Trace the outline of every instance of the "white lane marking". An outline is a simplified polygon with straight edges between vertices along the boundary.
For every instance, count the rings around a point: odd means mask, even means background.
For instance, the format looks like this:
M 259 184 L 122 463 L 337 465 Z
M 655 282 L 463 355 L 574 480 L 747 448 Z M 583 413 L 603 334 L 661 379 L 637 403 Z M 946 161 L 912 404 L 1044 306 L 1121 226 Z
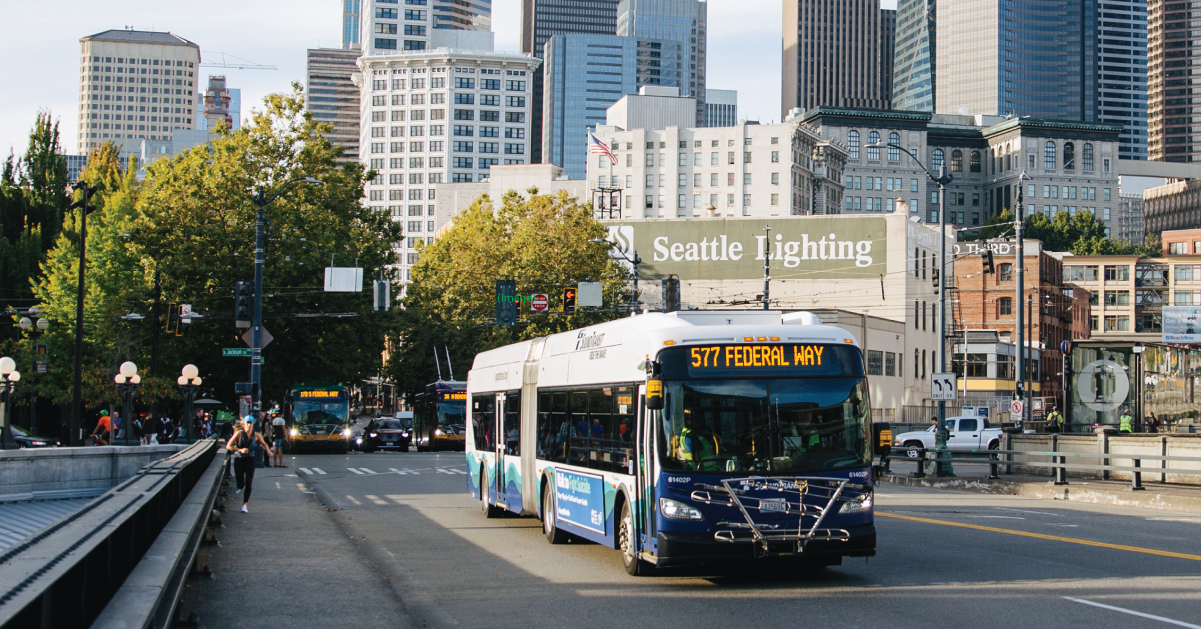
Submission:
M 353 468 L 346 468 L 350 471 L 356 474 L 357 475 L 364 475 L 364 472 L 357 470 L 359 469 Z
M 323 470 L 319 468 L 315 467 L 311 469 L 319 475 L 326 475 L 327 473 Z
M 296 485 L 299 490 L 304 491 L 306 490 L 306 487 L 304 483 L 297 482 Z
M 1201 523 L 1201 518 L 1145 518 L 1146 521 L 1163 521 L 1174 522 L 1197 523 Z
M 436 471 L 440 473 L 451 474 L 462 474 L 466 475 L 468 473 L 463 470 L 452 468 L 436 468 Z
M 1201 629 L 1201 625 L 1198 625 L 1163 617 L 1118 607 L 1099 603 L 1090 600 L 1067 597 L 1063 597 L 1067 600 L 1100 608 L 1106 609 L 1161 622 L 1191 629 Z
M 285 477 L 293 478 L 297 478 L 299 476 L 296 474 L 285 474 Z
M 361 506 L 361 502 L 357 500 L 354 496 L 348 495 L 347 494 L 347 499 L 351 501 L 354 505 L 359 506 Z
M 275 482 L 275 485 L 277 489 L 282 489 L 280 484 L 279 482 Z
M 376 474 L 376 472 L 364 467 L 363 467 L 358 468 L 358 469 L 368 474 Z
M 997 507 L 993 507 L 994 509 L 1015 512 L 1027 513 L 1032 514 L 1044 515 L 1056 517 L 1063 517 L 1063 514 L 1059 514 L 1026 510 L 1018 509 L 1007 508 Z
M 969 518 L 994 519 L 1003 519 L 1026 520 L 1022 517 L 1010 516 L 1001 516 L 979 515 L 970 515 Z
M 440 468 L 436 468 L 436 472 L 440 473 L 449 474 L 453 474 L 455 473 L 451 470 Z
M 366 495 L 365 497 L 370 500 L 375 504 L 380 505 L 388 505 L 387 501 L 384 500 L 375 495 Z
M 401 475 L 419 475 L 419 472 L 407 468 L 403 470 L 399 470 L 395 468 L 389 468 L 390 471 Z
M 308 475 L 312 475 L 313 473 L 310 469 L 302 467 L 301 467 L 297 469 Z
M 1077 525 L 1071 524 L 1049 523 L 1043 523 L 1050 526 L 1064 527 L 1067 528 L 1075 528 L 1079 526 Z

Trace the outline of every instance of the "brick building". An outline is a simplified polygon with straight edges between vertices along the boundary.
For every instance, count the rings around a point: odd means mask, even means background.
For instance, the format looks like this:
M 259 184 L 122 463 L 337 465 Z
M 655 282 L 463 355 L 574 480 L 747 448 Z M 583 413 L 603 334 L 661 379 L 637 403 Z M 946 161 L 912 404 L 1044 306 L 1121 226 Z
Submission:
M 1034 313 L 1027 323 L 1030 336 L 1040 345 L 1036 355 L 1040 365 L 1034 387 L 1035 395 L 1060 397 L 1062 389 L 1062 341 L 1090 338 L 1090 294 L 1088 290 L 1064 281 L 1063 263 L 1043 250 L 1040 241 L 1026 240 L 1025 245 L 1026 270 L 1024 279 L 1026 294 L 1031 302 L 1026 313 Z M 1016 319 L 1016 241 L 992 242 L 994 273 L 985 273 L 980 243 L 958 243 L 955 248 L 955 283 L 948 286 L 953 333 L 960 334 L 967 330 L 996 330 L 1002 343 L 1014 343 Z M 996 372 L 1013 373 L 1003 369 Z

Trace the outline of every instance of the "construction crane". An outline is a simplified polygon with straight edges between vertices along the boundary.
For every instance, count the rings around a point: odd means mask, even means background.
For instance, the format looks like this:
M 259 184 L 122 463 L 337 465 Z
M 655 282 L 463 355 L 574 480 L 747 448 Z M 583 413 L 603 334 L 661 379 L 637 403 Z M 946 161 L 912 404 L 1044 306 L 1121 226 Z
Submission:
M 205 61 L 201 63 L 201 67 L 218 68 L 226 68 L 244 70 L 277 70 L 277 66 L 258 64 L 221 52 L 206 52 L 205 56 L 210 56 L 220 55 L 220 61 Z

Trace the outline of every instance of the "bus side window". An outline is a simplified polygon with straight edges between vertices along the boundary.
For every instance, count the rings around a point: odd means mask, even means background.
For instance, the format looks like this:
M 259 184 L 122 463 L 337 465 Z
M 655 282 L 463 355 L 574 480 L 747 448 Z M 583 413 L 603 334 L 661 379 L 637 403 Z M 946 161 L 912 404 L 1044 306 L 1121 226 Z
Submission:
M 552 439 L 550 415 L 551 393 L 540 393 L 537 398 L 536 417 L 536 457 L 542 459 L 549 459 L 550 457 Z
M 511 455 L 520 455 L 520 418 L 521 396 L 520 391 L 511 391 L 506 394 L 503 422 L 505 445 L 505 453 Z
M 481 451 L 495 450 L 495 395 L 491 393 L 483 393 L 471 396 L 471 408 L 476 450 Z M 431 417 L 426 421 L 432 421 Z
M 589 467 L 605 471 L 610 471 L 614 468 L 615 451 L 613 415 L 613 388 L 607 387 L 600 389 L 592 389 L 589 393 L 589 415 L 591 440 L 589 450 Z
M 568 394 L 564 392 L 556 392 L 551 395 L 550 415 L 551 419 L 550 430 L 551 447 L 548 456 L 549 460 L 560 463 L 567 463 L 568 452 L 572 431 L 572 426 L 568 419 Z
M 567 462 L 583 466 L 587 466 L 590 437 L 590 420 L 588 416 L 588 391 L 571 391 L 570 396 L 570 415 L 571 431 L 570 446 L 567 456 Z
M 615 412 L 613 424 L 613 434 L 614 446 L 617 456 L 614 462 L 614 471 L 629 473 L 629 461 L 633 454 L 633 445 L 635 434 L 635 420 L 634 389 L 630 387 L 618 387 L 614 391 Z

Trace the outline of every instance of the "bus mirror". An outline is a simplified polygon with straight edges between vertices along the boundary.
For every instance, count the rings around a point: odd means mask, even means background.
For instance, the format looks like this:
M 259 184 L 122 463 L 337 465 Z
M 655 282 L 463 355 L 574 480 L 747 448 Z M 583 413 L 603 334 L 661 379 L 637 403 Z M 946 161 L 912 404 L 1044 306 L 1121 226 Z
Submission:
M 664 408 L 663 383 L 661 380 L 648 380 L 646 387 L 646 407 L 650 410 L 661 410 Z

